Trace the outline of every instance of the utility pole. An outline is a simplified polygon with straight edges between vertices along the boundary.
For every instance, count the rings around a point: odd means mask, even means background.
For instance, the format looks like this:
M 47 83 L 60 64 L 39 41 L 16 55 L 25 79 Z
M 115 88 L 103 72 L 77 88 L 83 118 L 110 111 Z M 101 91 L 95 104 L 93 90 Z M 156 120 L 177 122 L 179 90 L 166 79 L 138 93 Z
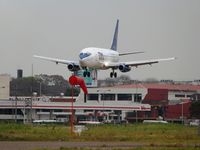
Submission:
M 74 109 L 73 105 L 74 101 L 74 85 L 72 85 L 71 92 L 71 116 L 70 120 L 71 132 L 72 136 L 74 132 Z
M 39 89 L 39 94 L 40 98 L 42 93 L 41 92 L 42 84 L 41 86 L 42 83 L 40 81 L 39 86 L 40 84 Z
M 183 100 L 181 100 L 182 102 L 182 106 L 181 104 L 182 108 L 182 124 L 184 124 L 184 116 L 183 112 L 184 112 L 183 104 Z
M 105 104 L 104 103 L 105 99 L 105 95 L 106 93 L 112 91 L 109 89 L 105 89 L 107 90 L 97 90 L 97 92 L 101 94 L 98 95 L 100 96 L 99 100 L 103 103 L 103 107 L 101 111 L 102 111 L 104 115 L 105 111 Z M 105 120 L 105 118 L 103 117 L 104 122 Z M 107 117 L 106 116 L 106 118 L 107 118 Z
M 31 85 L 31 102 L 30 106 L 31 104 L 30 117 L 30 122 L 32 125 L 32 110 L 33 96 L 33 63 L 32 65 L 32 72 Z
M 27 118 L 25 118 L 26 116 L 26 99 L 24 99 L 24 111 L 23 122 L 25 125 L 26 121 L 25 119 Z
M 17 123 L 17 85 L 15 85 L 15 123 Z
M 15 98 L 15 123 L 17 123 L 17 95 Z
M 137 99 L 135 99 L 137 103 L 138 101 L 138 86 L 136 82 L 136 94 L 135 98 Z M 136 123 L 138 123 L 138 113 L 136 109 Z

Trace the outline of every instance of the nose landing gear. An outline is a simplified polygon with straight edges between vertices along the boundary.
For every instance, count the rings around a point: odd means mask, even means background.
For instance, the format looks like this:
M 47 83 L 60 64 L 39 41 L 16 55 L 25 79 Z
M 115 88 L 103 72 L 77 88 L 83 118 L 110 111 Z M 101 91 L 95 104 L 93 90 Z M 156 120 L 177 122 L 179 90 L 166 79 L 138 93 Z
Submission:
M 86 77 L 90 77 L 90 72 L 86 70 L 83 72 L 83 76 Z

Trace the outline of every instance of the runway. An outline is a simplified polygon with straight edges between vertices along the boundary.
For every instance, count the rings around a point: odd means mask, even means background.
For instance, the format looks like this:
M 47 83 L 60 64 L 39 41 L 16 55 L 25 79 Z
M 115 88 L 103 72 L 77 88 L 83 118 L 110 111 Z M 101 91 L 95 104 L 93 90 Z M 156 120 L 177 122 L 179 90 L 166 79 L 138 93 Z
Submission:
M 200 148 L 200 144 L 198 145 L 190 144 L 192 145 L 180 144 L 172 144 L 160 145 L 152 144 L 148 145 L 144 144 L 139 144 L 131 142 L 65 142 L 45 141 L 41 142 L 23 141 L 13 141 L 15 142 L 9 141 L 1 141 L 0 144 L 0 149 L 3 150 L 8 150 L 12 149 L 19 150 L 31 150 L 48 148 L 51 149 L 58 149 L 62 147 L 69 148 L 87 148 L 110 149 L 114 148 L 127 149 L 131 148 L 148 147 L 168 147 L 170 148 L 175 147 L 180 148 L 193 147 Z
M 40 148 L 44 148 L 59 149 L 60 147 L 71 148 L 108 148 L 124 148 L 139 147 L 146 146 L 142 144 L 138 144 L 129 142 L 56 142 L 52 141 L 40 142 L 33 142 L 27 141 L 29 142 L 23 141 L 18 141 L 14 142 L 8 141 L 3 141 L 1 142 L 0 143 L 0 149 L 3 150 L 8 150 L 12 149 L 19 150 L 31 150 Z

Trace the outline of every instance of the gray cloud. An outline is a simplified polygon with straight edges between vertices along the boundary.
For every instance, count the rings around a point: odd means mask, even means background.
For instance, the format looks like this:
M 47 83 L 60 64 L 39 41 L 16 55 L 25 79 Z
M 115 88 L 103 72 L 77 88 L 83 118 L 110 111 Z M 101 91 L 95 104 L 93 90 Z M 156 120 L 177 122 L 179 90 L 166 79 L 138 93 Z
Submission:
M 25 75 L 31 75 L 31 64 L 34 63 L 34 74 L 44 73 L 51 74 L 59 74 L 68 77 L 70 73 L 65 66 L 52 64 L 53 63 L 33 59 L 31 55 L 35 54 L 66 59 L 78 60 L 79 51 L 83 48 L 93 46 L 105 48 L 109 48 L 112 40 L 116 19 L 119 18 L 120 22 L 118 48 L 121 52 L 137 50 L 141 50 L 147 52 L 143 54 L 128 56 L 124 56 L 121 61 L 130 60 L 141 60 L 155 58 L 162 58 L 174 56 L 179 58 L 173 62 L 165 62 L 154 65 L 151 67 L 147 66 L 134 69 L 127 74 L 133 79 L 144 79 L 150 77 L 154 77 L 160 79 L 191 80 L 200 78 L 200 71 L 197 67 L 199 63 L 200 35 L 200 1 L 196 0 L 168 0 L 164 1 L 156 0 L 137 0 L 126 0 L 122 1 L 112 0 L 83 0 L 61 0 L 57 1 L 51 0 L 21 0 L 17 1 L 13 0 L 0 0 L 0 73 L 8 73 L 15 77 L 18 67 L 24 69 Z M 109 71 L 99 71 L 99 78 L 109 77 Z

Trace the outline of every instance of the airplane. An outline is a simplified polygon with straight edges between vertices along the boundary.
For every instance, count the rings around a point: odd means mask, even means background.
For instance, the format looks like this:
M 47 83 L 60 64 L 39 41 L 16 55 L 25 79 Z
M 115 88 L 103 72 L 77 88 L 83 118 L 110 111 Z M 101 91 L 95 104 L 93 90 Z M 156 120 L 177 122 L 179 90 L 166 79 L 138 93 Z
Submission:
M 91 47 L 86 48 L 80 51 L 79 56 L 79 61 L 74 61 L 61 59 L 46 57 L 42 56 L 34 55 L 34 57 L 54 62 L 57 64 L 63 64 L 67 65 L 69 71 L 75 72 L 79 70 L 83 69 L 83 76 L 86 77 L 90 77 L 90 73 L 87 69 L 97 69 L 101 70 L 112 69 L 112 72 L 110 72 L 110 77 L 112 78 L 116 78 L 118 73 L 114 71 L 118 69 L 123 73 L 131 71 L 131 67 L 136 67 L 144 65 L 149 65 L 164 61 L 174 60 L 176 58 L 175 57 L 160 59 L 154 59 L 138 61 L 132 61 L 122 62 L 118 60 L 121 56 L 134 54 L 145 53 L 143 52 L 133 52 L 121 53 L 117 52 L 118 33 L 119 21 L 120 20 L 117 20 L 113 39 L 112 44 L 110 49 Z

